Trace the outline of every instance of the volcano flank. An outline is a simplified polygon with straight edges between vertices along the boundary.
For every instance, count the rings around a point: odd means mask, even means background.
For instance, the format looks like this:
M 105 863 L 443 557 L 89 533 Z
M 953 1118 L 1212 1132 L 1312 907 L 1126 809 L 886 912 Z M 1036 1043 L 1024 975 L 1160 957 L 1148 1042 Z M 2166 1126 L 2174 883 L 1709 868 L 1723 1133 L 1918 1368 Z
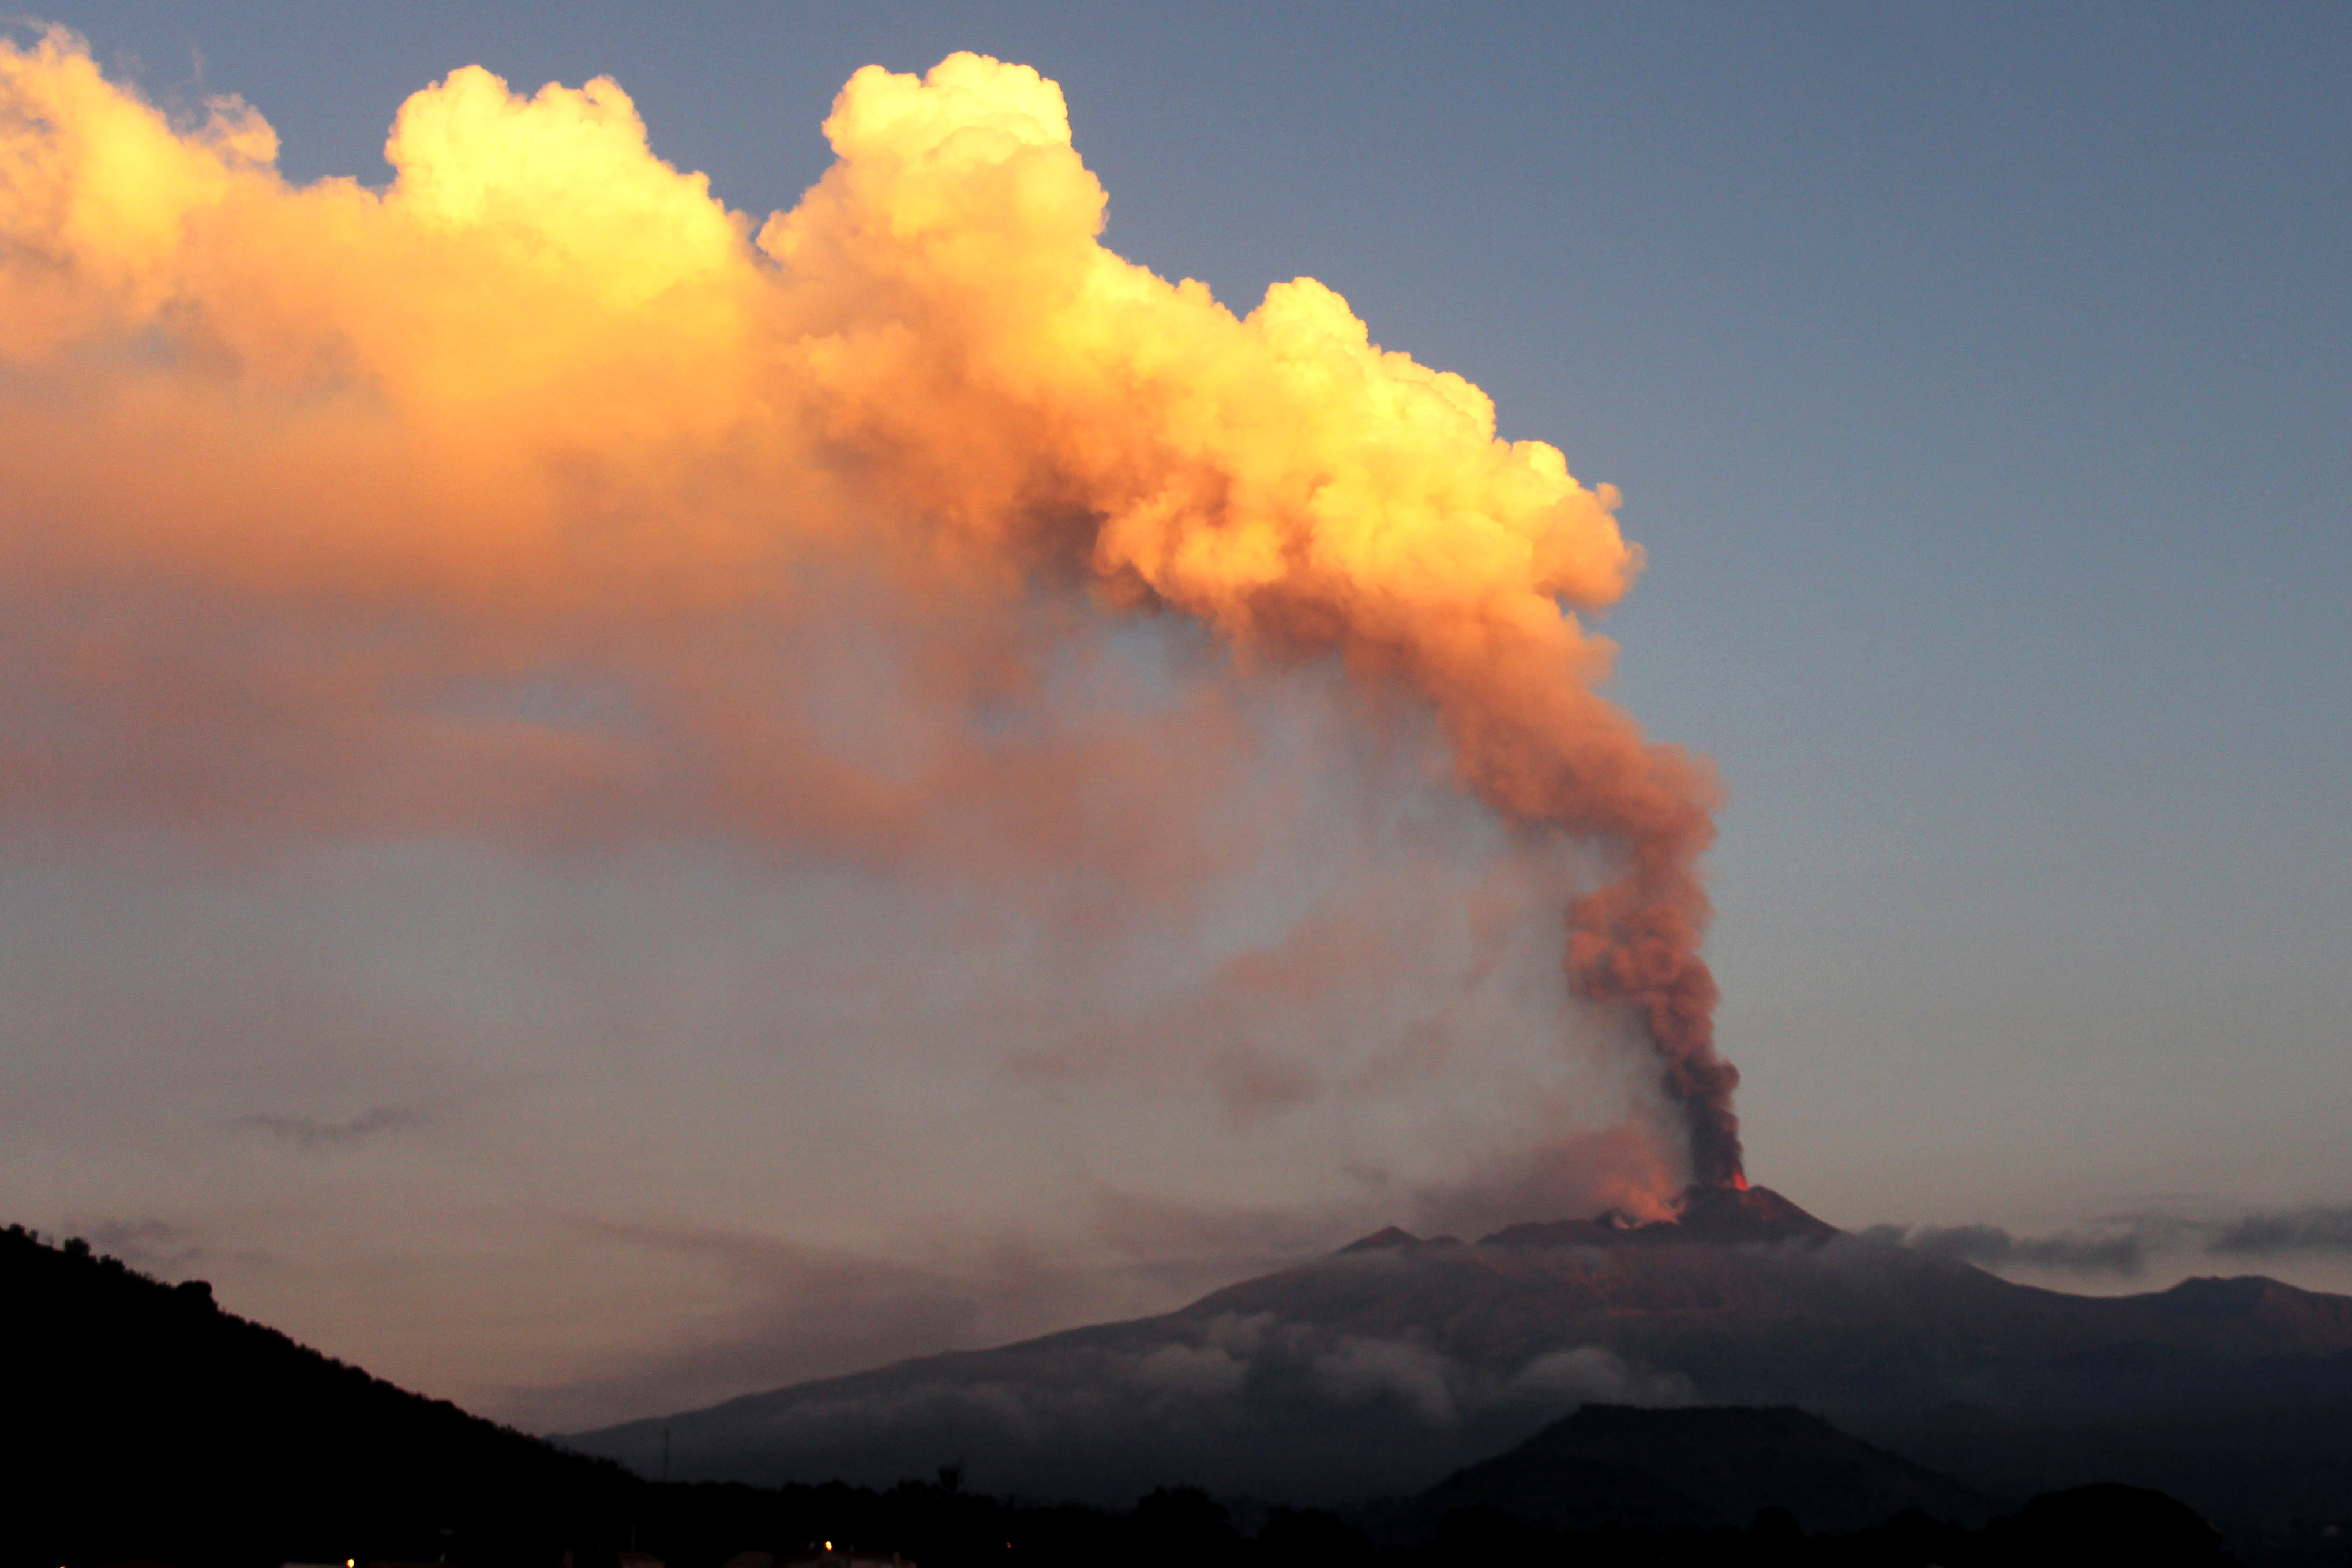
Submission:
M 961 1462 L 976 1486 L 1032 1496 L 1110 1500 L 1177 1479 L 1269 1500 L 1333 1502 L 1412 1492 L 1589 1405 L 1798 1406 L 1996 1496 L 2132 1476 L 2133 1462 L 2211 1514 L 2299 1503 L 2278 1488 L 2352 1496 L 2352 1298 L 2306 1292 L 2264 1278 L 2197 1279 L 2146 1295 L 2091 1298 L 2016 1284 L 1968 1264 L 1841 1231 L 1767 1188 L 1694 1190 L 1674 1219 L 1643 1224 L 1620 1215 L 1515 1225 L 1472 1242 L 1384 1230 L 1313 1260 L 1216 1291 L 1166 1315 L 1082 1328 L 992 1350 L 938 1355 L 578 1436 L 572 1446 L 647 1468 L 670 1430 L 673 1472 L 719 1479 L 886 1481 Z M 2299 1448 L 2296 1464 L 2251 1477 L 2247 1429 Z

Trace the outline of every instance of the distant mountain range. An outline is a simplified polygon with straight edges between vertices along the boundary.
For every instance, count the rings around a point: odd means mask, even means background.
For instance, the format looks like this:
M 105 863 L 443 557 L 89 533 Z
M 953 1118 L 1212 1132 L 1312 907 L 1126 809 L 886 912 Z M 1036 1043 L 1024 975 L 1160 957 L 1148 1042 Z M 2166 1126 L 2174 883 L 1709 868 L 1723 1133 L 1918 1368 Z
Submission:
M 1796 1405 L 2000 1497 L 2103 1479 L 2158 1485 L 2242 1526 L 2352 1510 L 2352 1303 L 2259 1278 L 2190 1279 L 2162 1292 L 2100 1299 L 2020 1286 L 1970 1266 L 1841 1232 L 1767 1189 L 1695 1191 L 1677 1220 L 1639 1226 L 1618 1216 L 1517 1226 L 1472 1243 L 1383 1231 L 1318 1259 L 1220 1290 L 1167 1315 L 1081 1329 L 992 1350 L 933 1356 L 562 1439 L 579 1449 L 648 1468 L 667 1428 L 675 1473 L 764 1482 L 835 1478 L 876 1483 L 958 1462 L 977 1488 L 1034 1496 L 1116 1500 L 1173 1479 L 1273 1501 L 1329 1503 L 1412 1493 L 1590 1404 Z M 2241 1462 L 2251 1434 L 2293 1452 L 2260 1467 Z
M 1680 1233 L 1603 1219 L 1469 1246 L 1383 1233 L 1317 1265 L 1223 1292 L 1184 1313 L 938 1363 L 985 1372 L 938 1395 L 938 1375 L 886 1368 L 830 1411 L 864 1410 L 870 1463 L 894 1429 L 902 1454 L 886 1491 L 827 1485 L 657 1484 L 402 1390 L 219 1309 L 201 1281 L 167 1286 L 75 1244 L 0 1230 L 0 1320 L 11 1357 L 0 1461 L 11 1503 L 0 1568 L 147 1561 L 194 1568 L 262 1568 L 289 1561 L 439 1561 L 487 1568 L 606 1568 L 640 1545 L 679 1568 L 719 1568 L 753 1548 L 779 1560 L 824 1539 L 906 1551 L 930 1568 L 1064 1568 L 1081 1563 L 1234 1563 L 1237 1568 L 1399 1568 L 1529 1558 L 1593 1561 L 1943 1562 L 1960 1568 L 2117 1560 L 2217 1563 L 2211 1532 L 2182 1505 L 2155 1492 L 2100 1486 L 2041 1497 L 2011 1511 L 2037 1467 L 2158 1465 L 2227 1450 L 2244 1494 L 2279 1502 L 2281 1483 L 2336 1503 L 2336 1537 L 2306 1509 L 2299 1531 L 2245 1526 L 2232 1546 L 2263 1568 L 2342 1563 L 2345 1424 L 2324 1404 L 2209 1410 L 2208 1425 L 2032 1426 L 2015 1412 L 1965 1411 L 1924 1436 L 2011 1478 L 1996 1489 L 1956 1481 L 1796 1408 L 1643 1407 L 1607 1402 L 1609 1388 L 1671 1400 L 1696 1391 L 1687 1376 L 1642 1369 L 1603 1345 L 1551 1340 L 1508 1322 L 1514 1292 L 1409 1296 L 1406 1307 L 1466 1304 L 1455 1321 L 1394 1338 L 1395 1290 L 1482 1256 L 1522 1288 L 1570 1253 L 1598 1279 L 1628 1262 L 1640 1273 L 1694 1247 L 1832 1268 L 1846 1240 L 1765 1194 L 1698 1205 Z M 1265 1508 L 1279 1486 L 1362 1466 L 1366 1444 L 1404 1431 L 1433 1468 L 1341 1516 Z M 964 1485 L 967 1476 L 1045 1475 L 1031 1496 L 1063 1496 L 1157 1455 L 1181 1457 L 1131 1510 L 1019 1505 Z M 2208 1301 L 2228 1352 L 2263 1367 L 2280 1352 L 2277 1301 L 2242 1290 Z M 1520 1421 L 1528 1428 L 1457 1465 L 1436 1462 L 1448 1445 Z M 1279 1321 L 1255 1300 L 1282 1279 L 1299 1280 L 1300 1316 Z M 1180 1486 L 1215 1471 L 1246 1530 L 1210 1496 Z M 929 1482 L 901 1479 L 947 1452 L 970 1462 Z M 806 1473 L 833 1475 L 858 1455 L 814 1456 Z M 1485 1365 L 1472 1352 L 1487 1342 L 1521 1347 Z M 1668 1311 L 1712 1310 L 1685 1289 Z M 966 1412 L 961 1430 L 942 1430 L 940 1409 Z M 1241 1456 L 1217 1471 L 1213 1437 Z M 1074 1445 L 1100 1437 L 1115 1464 Z

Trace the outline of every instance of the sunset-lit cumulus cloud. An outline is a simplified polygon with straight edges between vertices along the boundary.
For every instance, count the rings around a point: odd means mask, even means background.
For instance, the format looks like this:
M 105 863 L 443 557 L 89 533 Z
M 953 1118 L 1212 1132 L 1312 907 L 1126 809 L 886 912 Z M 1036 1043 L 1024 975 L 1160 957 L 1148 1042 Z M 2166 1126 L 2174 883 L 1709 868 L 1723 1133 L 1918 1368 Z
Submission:
M 525 846 L 703 835 L 866 864 L 1069 868 L 1108 901 L 1186 899 L 1204 868 L 1255 850 L 1253 827 L 1196 804 L 1263 762 L 1261 687 L 1324 697 L 1353 732 L 1429 735 L 1526 858 L 1564 867 L 1567 981 L 1656 1054 L 1649 1079 L 1687 1138 L 1618 1140 L 1633 1169 L 1595 1180 L 1616 1197 L 1738 1177 L 1732 1069 L 1714 1055 L 1697 858 L 1711 840 L 1712 776 L 1598 696 L 1613 651 L 1578 618 L 1616 602 L 1639 569 L 1607 488 L 1580 485 L 1553 446 L 1497 440 L 1492 403 L 1467 381 L 1380 349 L 1340 297 L 1309 279 L 1277 285 L 1244 317 L 1103 247 L 1104 191 L 1074 151 L 1061 89 L 1029 68 L 958 54 L 923 78 L 859 70 L 824 124 L 838 160 L 794 210 L 754 220 L 653 155 L 632 102 L 611 80 L 520 96 L 480 68 L 460 69 L 401 107 L 385 150 L 392 184 L 286 183 L 268 126 L 235 100 L 180 124 L 105 79 L 78 43 L 56 32 L 0 53 L 0 807 L 22 822 L 153 822 L 235 835 L 463 833 Z M 1235 1046 L 1206 1065 L 1230 1115 L 1244 1122 L 1324 1091 L 1333 1073 L 1273 1047 Z M 1037 1049 L 1020 1071 L 1049 1082 L 1087 1071 L 1084 1045 Z

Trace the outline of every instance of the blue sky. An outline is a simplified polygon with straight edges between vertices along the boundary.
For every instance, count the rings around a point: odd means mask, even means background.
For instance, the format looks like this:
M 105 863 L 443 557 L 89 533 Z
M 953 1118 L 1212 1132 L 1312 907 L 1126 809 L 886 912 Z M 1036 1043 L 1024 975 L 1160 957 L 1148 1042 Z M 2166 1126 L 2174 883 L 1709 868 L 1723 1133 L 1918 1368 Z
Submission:
M 2352 15 L 2340 7 L 2035 6 L 434 6 L 57 4 L 109 69 L 166 105 L 234 90 L 278 129 L 289 177 L 383 179 L 383 130 L 405 94 L 477 61 L 524 89 L 610 73 L 635 98 L 657 153 L 754 215 L 791 205 L 828 161 L 817 126 L 840 82 L 866 61 L 919 71 L 956 47 L 1030 62 L 1066 89 L 1078 149 L 1110 192 L 1110 247 L 1245 310 L 1270 282 L 1308 274 L 1341 291 L 1383 344 L 1470 378 L 1496 398 L 1505 435 L 1553 441 L 1581 479 L 1616 484 L 1649 571 L 1607 629 L 1622 645 L 1617 696 L 1654 734 L 1711 754 L 1727 778 L 1713 944 L 1755 1175 L 1841 1223 L 1987 1220 L 2058 1229 L 2122 1212 L 2352 1202 Z M 0 923 L 81 935 L 134 963 L 173 943 L 171 899 L 228 900 L 252 950 L 302 927 L 329 1015 L 376 988 L 409 1015 L 458 1019 L 413 1086 L 369 1089 L 385 1104 L 431 1106 L 500 1077 L 479 1039 L 593 1028 L 578 975 L 545 982 L 546 1017 L 514 1025 L 525 987 L 485 969 L 459 996 L 430 977 L 466 935 L 433 932 L 485 906 L 515 942 L 553 942 L 550 889 L 585 878 L 616 899 L 781 910 L 816 897 L 807 885 L 711 895 L 708 866 L 548 871 L 423 846 L 387 879 L 331 850 L 300 869 L 184 868 L 181 847 L 43 839 L 0 868 Z M 254 1264 L 253 1301 L 488 1404 L 480 1335 L 446 1355 L 415 1347 L 319 1282 L 325 1263 Z M 217 1203 L 60 1176 L 33 1223 L 150 1228 L 228 1256 L 258 1200 L 224 1176 Z M 100 980 L 49 978 L 14 1024 L 42 1088 L 12 1091 L 11 1121 L 42 1120 L 104 1089 L 75 1077 L 65 1045 L 108 1014 Z M 376 1101 L 332 1097 L 349 1040 L 262 1062 L 218 1103 L 223 1125 L 298 1101 L 348 1119 Z M 370 1267 L 434 1270 L 506 1223 L 484 1217 L 403 1237 Z M 675 988 L 679 950 L 626 921 L 602 942 Z M 355 1175 L 309 1159 L 282 1199 L 329 1217 Z M 633 1306 L 541 1384 L 628 1362 Z M 1172 1134 L 1143 1183 L 1200 1196 L 1195 1146 Z M 900 1351 L 1033 1318 L 913 1318 Z M 199 942 L 192 984 L 271 1017 Z M 731 1037 L 728 1005 L 683 1003 L 672 1038 Z M 664 1287 L 720 1316 L 721 1288 L 689 1271 Z M 2303 1258 L 2272 1271 L 2343 1286 L 2342 1261 Z M 663 1213 L 721 1224 L 692 1181 Z M 100 1141 L 142 1137 L 135 1116 L 90 1122 Z M 341 940 L 319 928 L 326 910 L 362 910 Z M 615 1058 L 606 1089 L 655 1068 Z M 887 1253 L 925 1223 L 897 1215 Z

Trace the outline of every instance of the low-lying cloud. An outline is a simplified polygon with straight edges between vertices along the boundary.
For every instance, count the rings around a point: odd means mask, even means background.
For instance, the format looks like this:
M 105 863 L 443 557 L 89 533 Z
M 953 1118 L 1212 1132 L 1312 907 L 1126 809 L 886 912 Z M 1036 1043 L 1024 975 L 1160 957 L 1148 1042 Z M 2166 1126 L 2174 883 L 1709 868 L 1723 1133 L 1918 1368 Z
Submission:
M 2141 1237 L 2134 1233 L 2092 1237 L 2020 1237 L 2002 1227 L 1987 1224 L 1945 1226 L 1878 1226 L 1864 1233 L 1870 1238 L 1906 1247 L 1924 1254 L 1992 1268 L 2018 1267 L 2091 1273 L 2138 1274 L 2144 1264 L 2146 1249 Z
M 2209 1243 L 2206 1250 L 2216 1255 L 2269 1256 L 2302 1253 L 2352 1254 L 2352 1206 L 2314 1207 L 2285 1212 L 2248 1215 L 2223 1226 Z
M 1469 1363 L 1412 1335 L 1368 1336 L 1259 1312 L 1187 1316 L 1080 1330 L 972 1359 L 947 1355 L 730 1405 L 672 1427 L 678 1462 L 696 1475 L 823 1475 L 878 1483 L 961 1462 L 982 1488 L 1106 1497 L 1177 1478 L 1213 1487 L 1243 1485 L 1274 1472 L 1291 1476 L 1303 1495 L 1359 1495 L 1511 1442 L 1588 1402 L 1678 1405 L 1694 1397 L 1686 1378 L 1644 1371 L 1599 1345 L 1554 1350 L 1514 1367 Z M 654 1421 L 597 1436 L 593 1449 L 631 1458 L 667 1425 Z M 1279 1472 L 1264 1461 L 1279 1452 Z
M 2072 1233 L 2026 1237 L 1994 1225 L 1917 1226 L 1882 1225 L 1863 1233 L 1866 1238 L 1989 1268 L 2021 1268 L 2087 1274 L 2140 1275 L 2154 1258 L 2187 1255 L 2221 1258 L 2253 1258 L 2318 1255 L 2352 1255 L 2352 1206 L 2312 1206 L 2298 1209 L 2251 1213 L 2226 1219 L 2158 1213 L 2119 1216 Z

